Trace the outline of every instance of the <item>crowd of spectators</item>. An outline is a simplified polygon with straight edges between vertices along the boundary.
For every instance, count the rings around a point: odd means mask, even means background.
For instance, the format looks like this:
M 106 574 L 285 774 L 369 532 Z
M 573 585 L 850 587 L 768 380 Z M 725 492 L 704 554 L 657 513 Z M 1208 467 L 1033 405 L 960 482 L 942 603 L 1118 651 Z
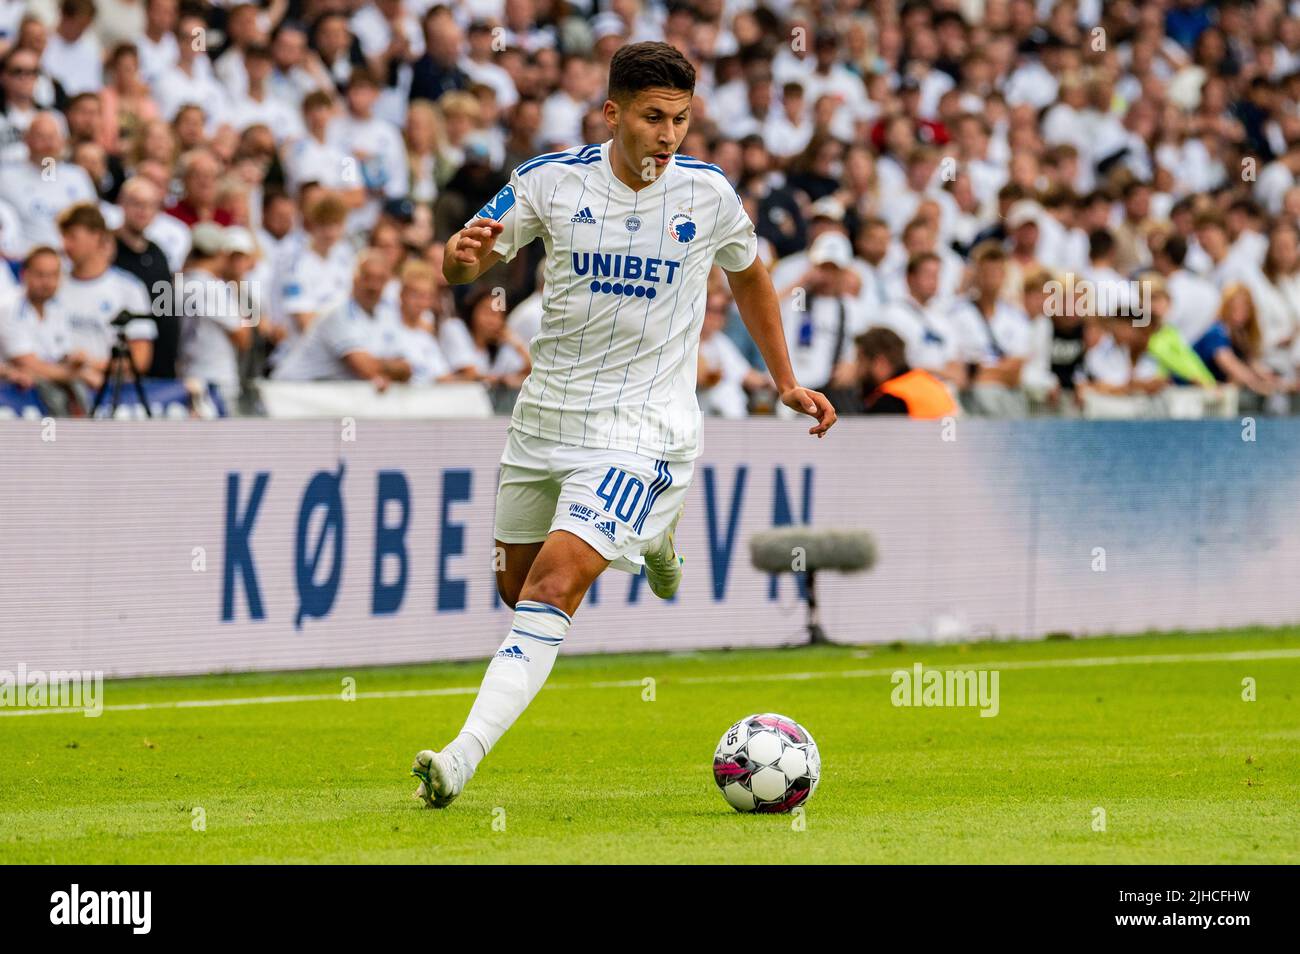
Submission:
M 921 372 L 973 415 L 1081 414 L 1115 401 L 1144 411 L 1190 406 L 1173 393 L 1270 413 L 1291 413 L 1300 380 L 1300 3 L 1178 0 L 760 0 L 269 0 L 0 0 L 0 383 L 37 390 L 56 413 L 80 414 L 107 371 L 119 314 L 130 357 L 150 379 L 179 379 L 215 390 L 234 413 L 258 413 L 257 381 L 369 380 L 378 389 L 478 380 L 507 398 L 530 371 L 529 344 L 544 316 L 540 242 L 475 286 L 450 288 L 442 275 L 442 244 L 532 155 L 608 139 L 601 108 L 610 56 L 624 43 L 663 39 L 685 52 L 698 70 L 690 130 L 679 151 L 720 166 L 745 201 L 780 298 L 790 353 L 800 384 L 827 392 L 843 414 L 908 410 L 888 381 Z M 704 412 L 731 418 L 782 410 L 719 273 L 706 298 L 699 356 L 698 393 Z M 943 408 L 944 396 L 923 386 L 910 405 Z

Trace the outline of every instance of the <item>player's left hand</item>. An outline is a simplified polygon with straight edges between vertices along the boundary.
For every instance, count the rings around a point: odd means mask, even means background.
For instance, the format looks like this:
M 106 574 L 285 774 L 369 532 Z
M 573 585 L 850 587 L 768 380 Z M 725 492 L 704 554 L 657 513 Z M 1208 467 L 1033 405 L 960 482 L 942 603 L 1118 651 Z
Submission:
M 781 394 L 782 403 L 793 410 L 816 418 L 818 423 L 809 430 L 809 434 L 814 434 L 821 439 L 837 420 L 836 412 L 827 398 L 820 392 L 801 387 L 795 387 Z

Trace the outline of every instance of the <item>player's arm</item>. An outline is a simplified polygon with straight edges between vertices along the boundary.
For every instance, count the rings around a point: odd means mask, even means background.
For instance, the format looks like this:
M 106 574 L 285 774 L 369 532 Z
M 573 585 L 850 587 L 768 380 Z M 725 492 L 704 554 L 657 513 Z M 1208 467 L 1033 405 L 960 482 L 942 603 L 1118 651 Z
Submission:
M 731 291 L 745 325 L 759 349 L 784 404 L 792 409 L 815 417 L 818 423 L 808 432 L 822 438 L 836 420 L 836 413 L 827 398 L 819 392 L 799 386 L 792 371 L 778 299 L 767 269 L 759 257 L 755 257 L 751 264 L 741 271 L 726 272 Z
M 446 246 L 443 262 L 443 274 L 450 284 L 464 284 L 473 281 L 503 258 L 494 249 L 496 239 L 504 230 L 503 223 L 484 217 L 476 219 L 449 239 Z

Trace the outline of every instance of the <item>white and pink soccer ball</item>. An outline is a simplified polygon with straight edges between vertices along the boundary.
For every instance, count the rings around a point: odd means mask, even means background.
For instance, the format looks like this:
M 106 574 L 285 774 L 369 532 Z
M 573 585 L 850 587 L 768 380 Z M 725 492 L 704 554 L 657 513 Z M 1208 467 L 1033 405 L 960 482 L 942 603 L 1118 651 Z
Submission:
M 720 741 L 715 752 L 713 765 L 714 779 L 727 802 L 737 811 L 755 813 L 786 813 L 807 802 L 816 789 L 821 772 L 818 747 L 807 730 L 790 718 L 774 713 L 764 713 L 745 717 L 729 728 Z

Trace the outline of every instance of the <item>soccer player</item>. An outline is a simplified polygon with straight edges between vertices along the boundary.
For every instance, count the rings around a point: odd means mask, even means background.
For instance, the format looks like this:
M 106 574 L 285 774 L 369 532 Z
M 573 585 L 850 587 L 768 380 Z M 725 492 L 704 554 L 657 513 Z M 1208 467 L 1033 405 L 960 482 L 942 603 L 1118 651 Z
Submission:
M 823 394 L 798 386 L 792 372 L 775 291 L 757 251 L 756 230 L 720 168 L 675 152 L 687 135 L 696 71 L 681 53 L 663 42 L 624 45 L 611 60 L 604 120 L 613 137 L 607 142 L 540 156 L 517 166 L 506 185 L 447 245 L 442 269 L 451 284 L 472 282 L 539 236 L 547 247 L 544 317 L 530 348 L 533 366 L 513 409 L 496 502 L 497 587 L 503 601 L 515 611 L 508 635 L 490 664 L 463 730 L 444 750 L 418 752 L 411 773 L 421 780 L 416 795 L 432 807 L 443 808 L 459 795 L 482 759 L 533 699 L 546 679 L 579 605 L 594 579 L 609 566 L 636 574 L 644 569 L 651 591 L 665 600 L 676 593 L 682 572 L 673 537 L 699 451 L 700 412 L 695 393 L 698 347 L 709 272 L 715 262 L 726 271 L 735 302 L 768 367 L 786 406 L 817 419 L 808 433 L 824 437 L 836 414 Z

